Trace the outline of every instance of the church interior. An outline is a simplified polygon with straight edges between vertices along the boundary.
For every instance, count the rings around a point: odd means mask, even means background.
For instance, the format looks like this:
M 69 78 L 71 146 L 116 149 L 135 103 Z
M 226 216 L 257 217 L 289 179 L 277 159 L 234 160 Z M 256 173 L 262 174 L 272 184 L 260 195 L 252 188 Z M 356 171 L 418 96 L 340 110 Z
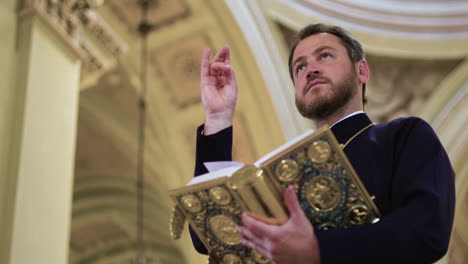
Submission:
M 418 116 L 430 123 L 447 151 L 456 174 L 456 214 L 449 251 L 438 263 L 451 264 L 468 263 L 468 139 L 466 128 L 468 118 L 468 2 L 464 0 L 320 0 L 113 0 L 1 0 L 0 8 L 0 156 L 0 263 L 95 264 L 117 263 L 176 264 L 206 263 L 207 257 L 194 251 L 186 227 L 180 240 L 172 240 L 169 227 L 173 204 L 167 191 L 184 185 L 193 177 L 196 128 L 205 121 L 199 86 L 201 54 L 206 46 L 215 52 L 228 45 L 240 90 L 234 122 L 234 160 L 250 163 L 308 129 L 315 129 L 314 124 L 298 115 L 294 103 L 294 88 L 289 78 L 287 59 L 294 35 L 302 26 L 312 23 L 328 23 L 344 27 L 363 44 L 371 73 L 367 89 L 368 103 L 364 109 L 375 123 L 386 122 L 401 116 Z M 142 21 L 150 27 L 142 30 Z

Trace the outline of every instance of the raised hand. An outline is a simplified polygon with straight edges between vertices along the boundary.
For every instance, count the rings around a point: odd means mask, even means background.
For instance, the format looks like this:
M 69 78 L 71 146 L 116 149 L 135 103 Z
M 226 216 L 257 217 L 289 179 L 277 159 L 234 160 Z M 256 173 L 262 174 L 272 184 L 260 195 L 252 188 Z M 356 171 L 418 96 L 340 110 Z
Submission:
M 290 217 L 287 222 L 281 225 L 271 225 L 264 223 L 259 220 L 244 213 L 242 220 L 244 225 L 237 228 L 237 232 L 241 233 L 243 237 L 241 241 L 242 244 L 255 250 L 270 260 L 274 264 L 287 264 L 291 263 L 300 264 L 316 264 L 320 263 L 320 254 L 317 240 L 312 226 L 302 210 L 293 188 L 290 185 L 285 192 L 285 201 L 290 213 Z
M 228 46 L 224 46 L 216 55 L 212 63 L 210 63 L 210 49 L 206 48 L 203 55 L 201 63 L 201 82 L 200 80 L 202 101 L 205 111 L 206 118 L 205 122 L 204 133 L 206 135 L 212 134 L 217 132 L 232 125 L 233 118 L 237 97 L 237 87 L 235 75 L 230 63 L 230 52 Z

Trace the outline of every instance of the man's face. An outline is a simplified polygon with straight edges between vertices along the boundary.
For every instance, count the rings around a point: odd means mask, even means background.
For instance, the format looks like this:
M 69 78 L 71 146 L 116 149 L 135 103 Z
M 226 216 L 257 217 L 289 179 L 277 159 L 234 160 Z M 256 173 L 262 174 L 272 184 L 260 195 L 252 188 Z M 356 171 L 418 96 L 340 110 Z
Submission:
M 349 57 L 346 49 L 338 37 L 332 34 L 326 33 L 320 33 L 308 37 L 300 42 L 295 49 L 292 61 L 293 78 L 296 90 L 296 105 L 300 113 L 307 118 L 316 119 L 322 119 L 337 111 L 347 104 L 353 96 L 355 96 L 359 86 L 356 70 Z

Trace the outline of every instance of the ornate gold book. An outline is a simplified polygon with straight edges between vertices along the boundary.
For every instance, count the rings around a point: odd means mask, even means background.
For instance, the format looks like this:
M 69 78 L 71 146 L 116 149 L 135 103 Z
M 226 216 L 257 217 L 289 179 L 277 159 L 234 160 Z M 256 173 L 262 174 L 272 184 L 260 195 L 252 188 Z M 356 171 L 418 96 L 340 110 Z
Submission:
M 240 244 L 241 236 L 234 231 L 238 225 L 242 225 L 241 214 L 246 211 L 272 224 L 281 224 L 287 220 L 288 214 L 283 201 L 283 192 L 288 185 L 292 185 L 298 196 L 302 208 L 314 227 L 324 230 L 332 228 L 343 228 L 374 223 L 379 220 L 380 213 L 357 175 L 330 129 L 324 126 L 314 133 L 310 132 L 296 138 L 260 159 L 252 165 L 245 165 L 240 168 L 228 168 L 196 177 L 195 183 L 170 191 L 170 195 L 176 204 L 171 222 L 171 231 L 174 238 L 179 238 L 185 219 L 186 219 L 210 253 L 210 263 L 268 263 L 270 262 L 258 253 Z

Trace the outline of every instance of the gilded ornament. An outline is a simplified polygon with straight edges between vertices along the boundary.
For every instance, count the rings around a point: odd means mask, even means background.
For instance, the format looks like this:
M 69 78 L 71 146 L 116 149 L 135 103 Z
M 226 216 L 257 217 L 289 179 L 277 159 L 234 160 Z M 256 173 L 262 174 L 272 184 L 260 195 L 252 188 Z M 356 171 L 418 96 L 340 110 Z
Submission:
M 188 211 L 192 213 L 196 213 L 201 211 L 202 210 L 202 206 L 201 202 L 196 196 L 192 194 L 190 194 L 183 196 L 181 199 L 182 206 Z
M 256 263 L 265 264 L 270 263 L 269 259 L 266 258 L 266 257 L 259 253 L 255 250 L 252 249 L 252 256 Z
M 336 226 L 331 223 L 325 223 L 323 224 L 322 224 L 319 226 L 318 227 L 319 230 L 325 230 L 323 231 L 329 230 L 337 227 L 334 227 Z
M 225 188 L 221 187 L 215 187 L 211 189 L 210 188 L 209 195 L 210 197 L 216 204 L 221 205 L 228 205 L 231 201 L 232 199 L 230 194 Z
M 317 176 L 304 185 L 303 189 L 304 188 L 306 199 L 310 205 L 316 210 L 320 212 L 326 212 L 331 211 L 337 207 L 340 202 L 341 198 L 340 188 L 336 182 L 332 178 L 324 176 Z
M 209 218 L 209 225 L 210 229 L 217 238 L 224 243 L 228 245 L 235 245 L 239 244 L 241 239 L 241 235 L 235 231 L 237 225 L 232 219 L 227 216 L 223 215 L 217 215 Z
M 178 206 L 175 206 L 173 209 L 171 218 L 170 223 L 170 229 L 171 235 L 175 240 L 179 239 L 183 230 L 185 223 L 185 217 Z
M 355 205 L 357 206 L 353 206 L 349 211 L 349 218 L 352 224 L 357 225 L 361 225 L 365 223 L 366 223 L 367 219 L 368 219 L 369 211 L 367 207 L 363 205 Z
M 223 264 L 242 264 L 242 263 L 241 259 L 237 256 L 233 254 L 229 253 L 223 256 Z
M 331 148 L 329 144 L 327 142 L 323 141 L 316 141 L 309 147 L 308 151 L 308 155 L 312 162 L 317 163 L 322 163 L 326 162 L 329 158 L 331 154 Z
M 293 160 L 285 159 L 280 162 L 276 168 L 276 174 L 278 178 L 282 181 L 287 183 L 292 182 L 296 179 L 299 173 L 299 167 L 297 163 Z

